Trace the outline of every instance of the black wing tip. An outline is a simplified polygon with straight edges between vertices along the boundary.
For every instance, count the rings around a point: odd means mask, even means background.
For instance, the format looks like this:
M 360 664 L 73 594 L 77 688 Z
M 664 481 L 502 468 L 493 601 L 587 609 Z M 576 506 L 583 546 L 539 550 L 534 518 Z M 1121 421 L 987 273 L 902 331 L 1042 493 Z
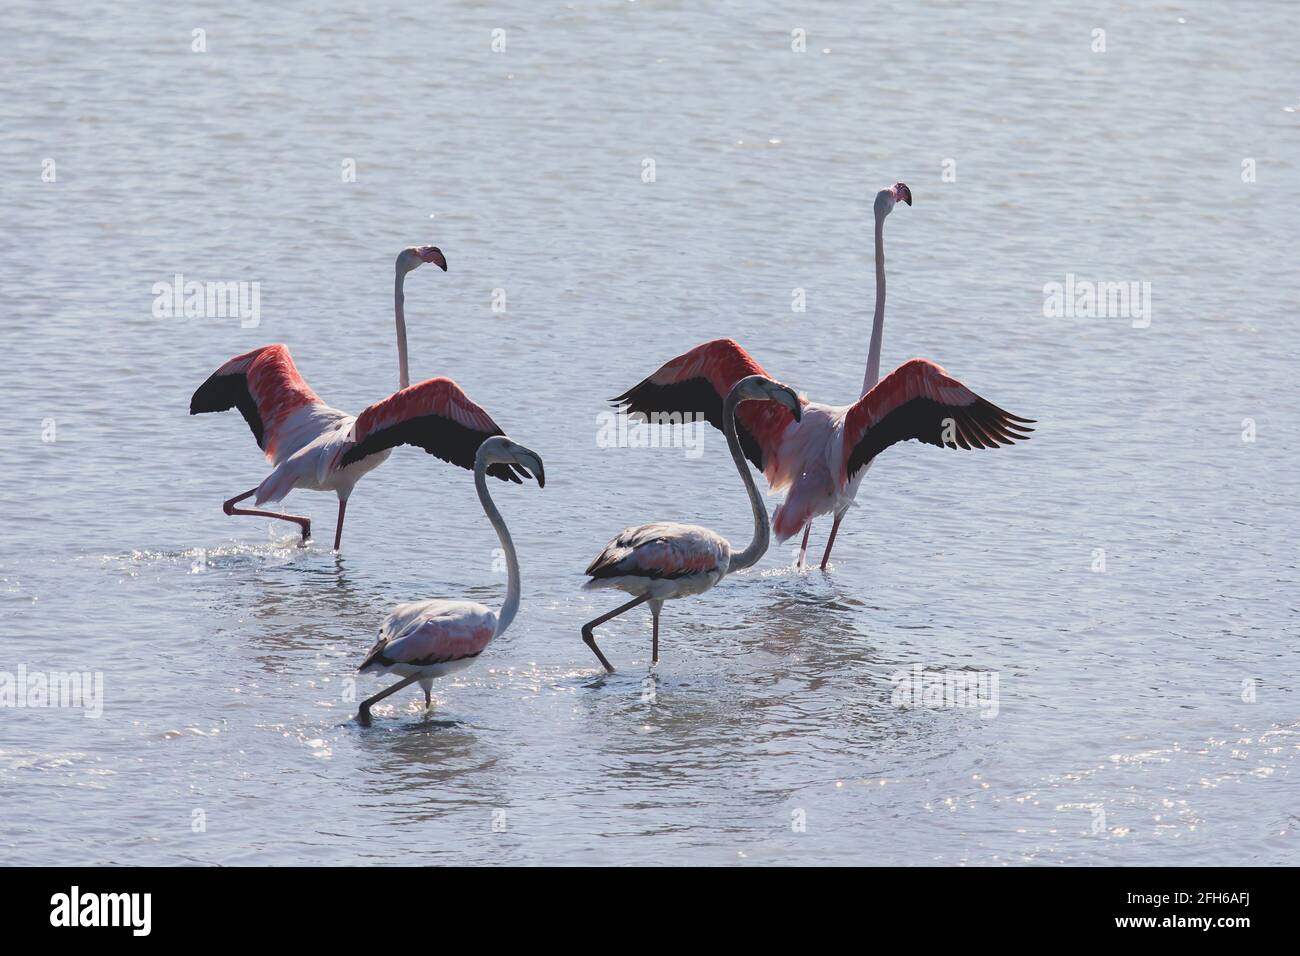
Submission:
M 1010 422 L 1026 424 L 1037 424 L 1036 420 L 1030 419 L 1015 415 L 996 405 L 985 400 L 985 402 L 993 412 Z

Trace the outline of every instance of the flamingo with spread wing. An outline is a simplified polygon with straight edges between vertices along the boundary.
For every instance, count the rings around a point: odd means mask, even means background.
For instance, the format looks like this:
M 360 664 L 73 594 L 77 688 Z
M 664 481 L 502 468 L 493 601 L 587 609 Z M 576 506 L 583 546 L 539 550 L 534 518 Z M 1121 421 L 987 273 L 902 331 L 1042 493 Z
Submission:
M 433 378 L 409 387 L 402 286 L 405 274 L 426 261 L 446 270 L 446 261 L 438 248 L 426 246 L 403 250 L 396 262 L 395 302 L 401 390 L 372 405 L 355 417 L 325 404 L 304 381 L 284 344 L 267 345 L 229 360 L 208 378 L 191 397 L 190 415 L 238 408 L 274 470 L 257 486 L 222 503 L 227 515 L 257 515 L 298 523 L 305 543 L 311 536 L 311 521 L 307 517 L 259 509 L 264 503 L 279 501 L 295 488 L 336 493 L 339 502 L 334 547 L 339 549 L 347 503 L 358 480 L 386 460 L 395 446 L 408 443 L 466 469 L 473 468 L 477 449 L 487 437 L 504 434 L 501 428 L 448 377 Z M 520 482 L 516 469 L 507 463 L 495 463 L 487 472 L 495 477 Z M 253 496 L 258 509 L 235 507 L 242 501 Z
M 745 405 L 736 412 L 738 436 L 745 456 L 763 472 L 772 490 L 788 492 L 773 517 L 773 532 L 779 542 L 804 529 L 798 565 L 803 566 L 813 517 L 833 513 L 834 521 L 820 567 L 826 569 L 841 521 L 854 500 L 866 471 L 878 453 L 900 441 L 914 439 L 941 447 L 991 448 L 1027 439 L 1033 420 L 1017 417 L 984 400 L 933 362 L 914 358 L 879 381 L 879 368 L 885 296 L 882 238 L 884 221 L 899 200 L 911 204 L 911 190 L 902 182 L 876 195 L 875 224 L 877 297 L 868 361 L 861 398 L 852 405 L 834 406 L 801 399 L 802 418 L 773 403 Z M 751 375 L 769 375 L 734 339 L 718 339 L 701 345 L 673 359 L 613 401 L 631 413 L 702 412 L 716 428 L 724 428 L 723 400 L 735 383 Z

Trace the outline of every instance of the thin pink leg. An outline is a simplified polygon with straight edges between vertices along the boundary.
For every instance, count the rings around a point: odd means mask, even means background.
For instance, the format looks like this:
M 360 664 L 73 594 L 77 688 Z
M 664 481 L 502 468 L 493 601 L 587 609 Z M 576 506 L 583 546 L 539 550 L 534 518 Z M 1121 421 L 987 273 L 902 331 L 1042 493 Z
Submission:
M 335 537 L 334 542 L 334 551 L 340 550 L 341 538 L 347 502 L 347 498 L 340 498 L 338 512 Z
M 235 508 L 235 504 L 255 494 L 258 488 L 253 488 L 247 492 L 232 498 L 223 503 L 223 512 L 228 515 L 239 515 L 262 516 L 296 523 L 301 527 L 302 539 L 304 543 L 311 538 L 311 518 L 261 510 Z
M 824 554 L 820 566 L 820 570 L 825 570 L 829 561 L 831 550 L 835 541 L 837 532 L 844 513 L 842 512 L 836 515 Z
M 802 541 L 800 553 L 796 567 L 800 568 L 804 567 L 808 548 L 811 529 L 811 520 L 806 526 Z

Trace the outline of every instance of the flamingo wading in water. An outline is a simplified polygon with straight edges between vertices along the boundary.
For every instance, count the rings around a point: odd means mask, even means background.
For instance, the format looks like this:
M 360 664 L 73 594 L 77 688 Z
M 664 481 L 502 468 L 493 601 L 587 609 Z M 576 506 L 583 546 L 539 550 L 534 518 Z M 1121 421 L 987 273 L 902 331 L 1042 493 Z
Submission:
M 358 668 L 358 672 L 380 672 L 398 674 L 404 679 L 360 703 L 357 719 L 364 724 L 369 723 L 372 705 L 417 680 L 425 692 L 426 708 L 431 704 L 432 679 L 467 668 L 494 638 L 505 632 L 518 612 L 521 591 L 519 565 L 512 538 L 488 491 L 485 476 L 492 467 L 516 468 L 535 477 L 539 487 L 544 487 L 543 461 L 538 454 L 504 436 L 488 437 L 478 448 L 474 462 L 475 483 L 480 502 L 499 539 L 505 554 L 508 574 L 507 593 L 499 613 L 477 602 L 450 600 L 429 600 L 398 605 L 383 622 L 377 641 Z
M 771 534 L 766 506 L 756 487 L 737 436 L 736 411 L 741 402 L 765 402 L 764 407 L 787 414 L 797 423 L 801 416 L 800 399 L 793 390 L 758 373 L 741 378 L 731 386 L 722 406 L 721 421 L 731 453 L 748 493 L 754 517 L 754 536 L 748 548 L 737 554 L 726 540 L 708 528 L 671 522 L 656 522 L 626 529 L 609 542 L 587 569 L 586 589 L 616 588 L 637 596 L 630 601 L 582 626 L 582 637 L 609 673 L 615 670 L 595 643 L 594 628 L 642 603 L 649 602 L 653 620 L 652 663 L 658 662 L 659 617 L 664 601 L 705 592 L 728 574 L 754 566 L 766 552 Z
M 333 549 L 339 549 L 348 498 L 359 479 L 385 461 L 396 444 L 412 444 L 463 468 L 472 468 L 476 449 L 485 437 L 504 434 L 489 415 L 448 378 L 433 378 L 409 387 L 403 289 L 405 274 L 427 261 L 447 270 L 444 256 L 435 246 L 408 248 L 397 256 L 394 303 L 398 345 L 400 390 L 355 417 L 325 404 L 304 381 L 284 344 L 267 345 L 229 360 L 195 391 L 190 404 L 190 415 L 238 408 L 274 469 L 259 485 L 222 503 L 227 515 L 257 515 L 298 523 L 305 543 L 310 537 L 311 521 L 307 517 L 235 506 L 255 494 L 255 505 L 279 501 L 295 488 L 336 492 L 339 504 Z M 504 463 L 490 470 L 495 477 L 516 481 L 521 480 Z
M 879 381 L 885 298 L 883 223 L 899 200 L 911 205 L 911 190 L 901 182 L 878 193 L 874 202 L 875 230 L 876 303 L 866 371 L 860 400 L 849 406 L 831 406 L 802 399 L 802 420 L 773 405 L 740 409 L 738 430 L 744 454 L 764 473 L 772 490 L 788 492 L 774 515 L 773 529 L 779 543 L 804 529 L 798 565 L 804 564 L 813 517 L 833 512 L 834 521 L 820 567 L 826 569 L 842 518 L 854 503 L 861 482 L 875 455 L 891 444 L 912 438 L 943 447 L 990 448 L 1027 439 L 1033 420 L 1017 417 L 982 399 L 932 361 L 914 358 Z M 735 340 L 719 338 L 672 359 L 647 378 L 612 401 L 630 413 L 703 412 L 713 426 L 724 428 L 723 398 L 738 379 L 767 373 Z

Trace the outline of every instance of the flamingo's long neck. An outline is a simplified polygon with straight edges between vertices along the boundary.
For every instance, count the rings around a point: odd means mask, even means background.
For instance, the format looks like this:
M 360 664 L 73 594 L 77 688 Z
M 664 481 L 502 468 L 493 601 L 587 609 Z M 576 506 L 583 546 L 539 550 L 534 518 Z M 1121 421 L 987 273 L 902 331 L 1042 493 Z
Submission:
M 884 309 L 886 292 L 883 247 L 883 228 L 884 216 L 877 214 L 875 218 L 875 255 L 876 297 L 872 331 L 867 365 L 861 395 L 866 395 L 879 381 L 880 357 L 883 335 Z
M 728 573 L 745 569 L 757 563 L 765 553 L 770 543 L 770 525 L 766 506 L 756 486 L 740 445 L 736 428 L 736 410 L 741 400 L 734 391 L 724 403 L 723 416 L 724 431 L 736 466 L 745 484 L 753 512 L 754 522 L 754 537 L 744 552 L 731 557 Z
M 516 552 L 509 532 L 487 489 L 486 477 L 487 461 L 480 455 L 476 459 L 474 472 L 476 490 L 485 513 L 496 531 L 506 557 L 508 577 L 506 598 L 499 613 L 494 637 L 503 634 L 516 615 L 519 607 L 521 594 L 520 571 Z
M 399 374 L 400 388 L 406 388 L 409 384 L 409 376 L 407 335 L 404 314 L 404 286 L 405 272 L 399 266 L 395 278 L 394 305 L 399 365 Z

